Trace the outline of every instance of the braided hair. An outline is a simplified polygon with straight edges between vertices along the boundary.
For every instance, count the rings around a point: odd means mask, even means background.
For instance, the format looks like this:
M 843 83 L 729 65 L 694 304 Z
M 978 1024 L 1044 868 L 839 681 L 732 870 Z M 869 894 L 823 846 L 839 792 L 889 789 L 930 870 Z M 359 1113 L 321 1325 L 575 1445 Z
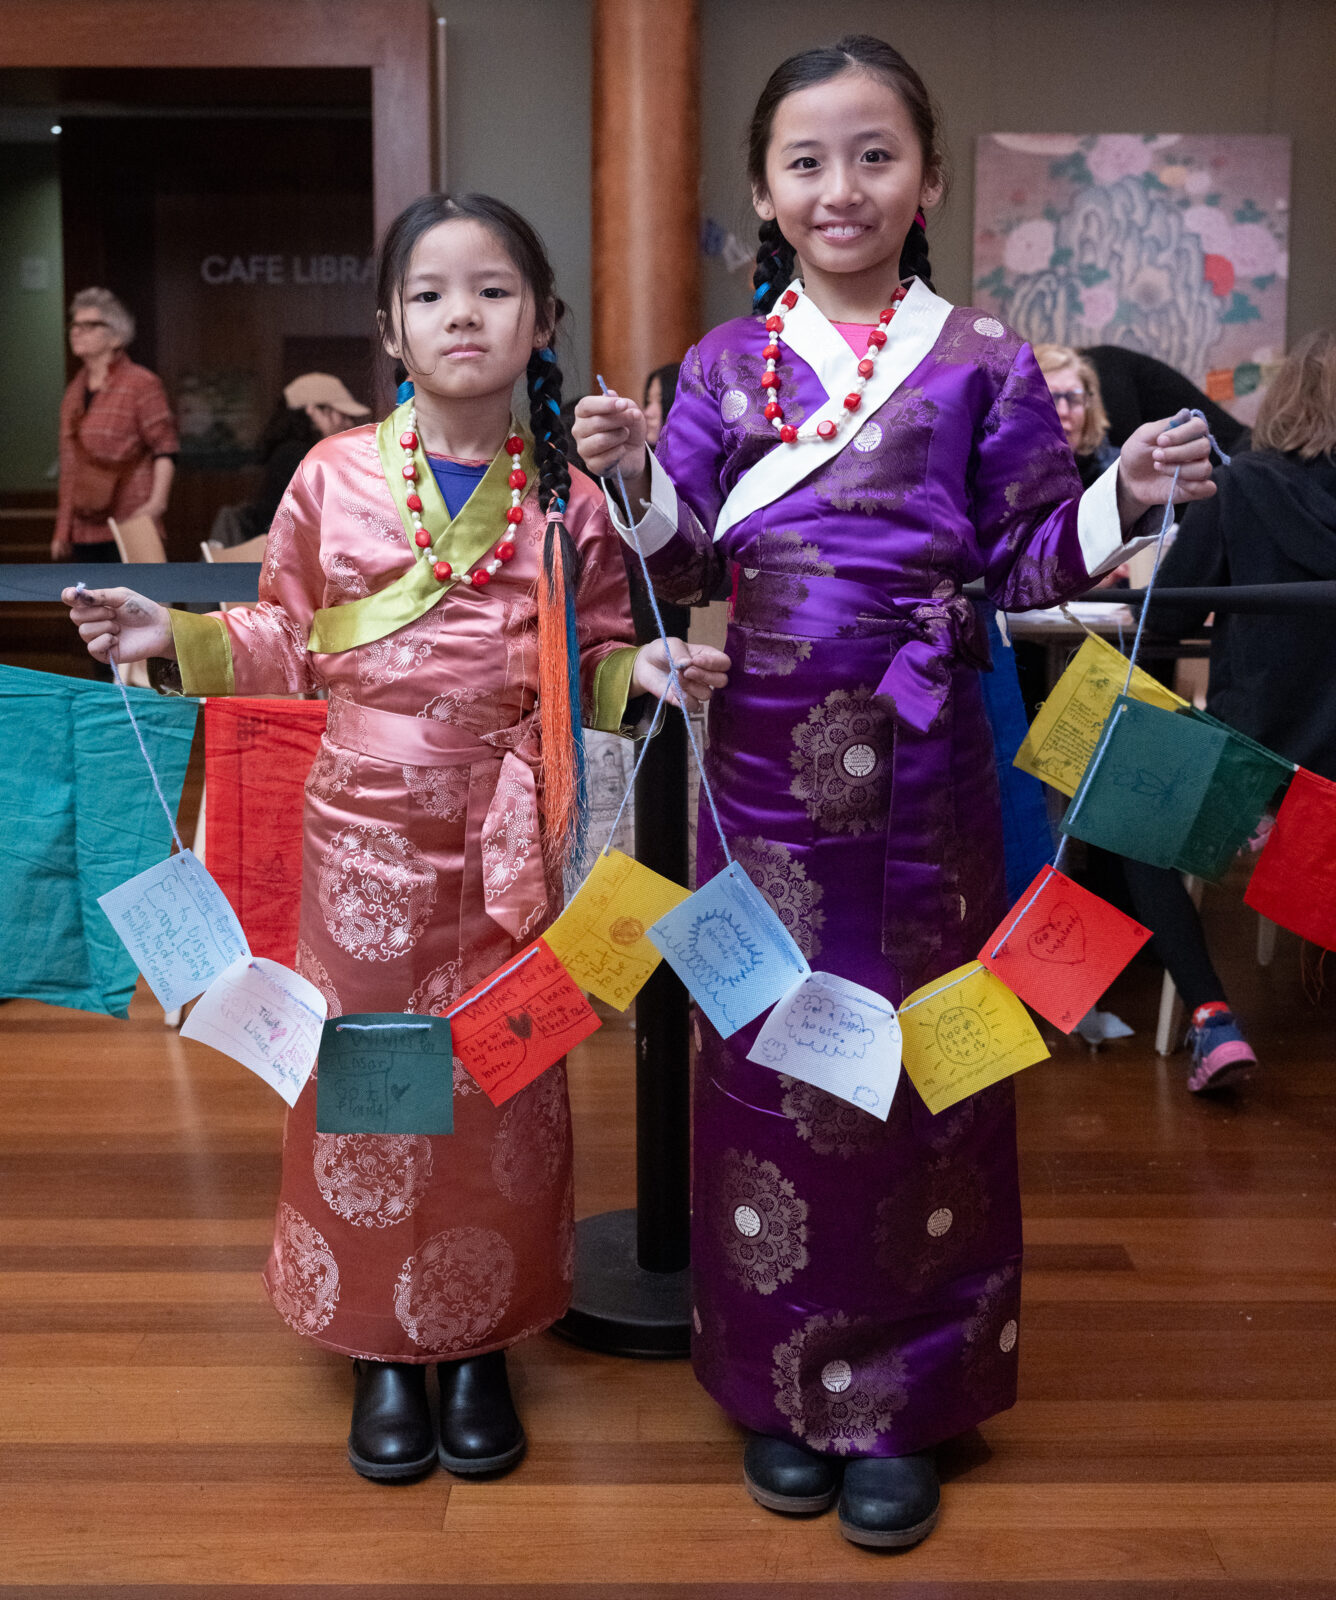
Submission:
M 766 193 L 766 162 L 775 115 L 780 103 L 792 93 L 814 86 L 849 71 L 864 71 L 879 77 L 898 94 L 908 112 L 920 143 L 924 175 L 945 182 L 945 155 L 940 142 L 938 115 L 922 79 L 908 61 L 888 43 L 868 35 L 846 35 L 832 45 L 814 48 L 788 58 L 770 75 L 757 102 L 749 127 L 747 169 L 754 194 Z M 762 315 L 769 313 L 778 297 L 795 275 L 796 253 L 773 219 L 761 223 L 753 284 L 753 308 Z M 925 225 L 920 213 L 910 228 L 902 248 L 898 271 L 902 279 L 914 276 L 933 288 Z

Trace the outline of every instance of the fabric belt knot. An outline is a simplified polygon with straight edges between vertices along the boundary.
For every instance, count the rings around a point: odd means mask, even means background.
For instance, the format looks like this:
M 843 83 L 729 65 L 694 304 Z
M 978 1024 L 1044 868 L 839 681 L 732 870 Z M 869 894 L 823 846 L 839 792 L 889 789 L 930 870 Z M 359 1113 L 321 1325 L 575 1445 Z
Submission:
M 953 667 L 963 663 L 981 670 L 990 670 L 992 665 L 984 622 L 974 604 L 963 593 L 943 593 L 928 601 L 898 600 L 896 606 L 919 632 L 899 647 L 875 692 L 890 701 L 894 717 L 908 728 L 926 734 L 938 720 L 949 696 Z

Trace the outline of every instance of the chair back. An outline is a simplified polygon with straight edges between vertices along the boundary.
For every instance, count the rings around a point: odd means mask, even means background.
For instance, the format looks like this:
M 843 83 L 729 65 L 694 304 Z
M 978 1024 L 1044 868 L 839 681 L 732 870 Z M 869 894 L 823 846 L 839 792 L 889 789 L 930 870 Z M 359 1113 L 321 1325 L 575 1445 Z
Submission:
M 151 517 L 135 516 L 120 524 L 113 517 L 107 520 L 121 560 L 126 563 L 162 563 L 166 561 L 166 552 L 156 524 Z

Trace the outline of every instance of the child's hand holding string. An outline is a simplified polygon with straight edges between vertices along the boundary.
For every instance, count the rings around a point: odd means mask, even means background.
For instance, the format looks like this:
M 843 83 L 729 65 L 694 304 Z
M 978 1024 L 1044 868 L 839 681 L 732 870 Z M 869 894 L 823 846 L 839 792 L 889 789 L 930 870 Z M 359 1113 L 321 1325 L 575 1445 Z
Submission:
M 633 510 L 649 493 L 646 420 L 643 411 L 634 401 L 609 391 L 605 394 L 584 396 L 576 405 L 572 434 L 581 457 L 591 473 L 602 478 L 621 468 Z
M 672 651 L 672 656 L 686 700 L 686 711 L 696 712 L 704 708 L 715 690 L 725 688 L 732 661 L 726 654 L 710 646 L 686 643 L 680 639 L 670 638 L 665 643 Z M 639 650 L 634 666 L 631 684 L 631 695 L 649 693 L 671 704 L 681 704 L 670 685 L 667 651 L 663 638 L 648 643 Z
M 105 663 L 114 648 L 117 662 L 131 662 L 155 657 L 176 658 L 168 608 L 124 587 L 94 590 L 71 587 L 62 591 L 61 599 L 70 609 L 70 615 L 93 658 Z
M 1206 422 L 1183 409 L 1173 418 L 1142 425 L 1128 438 L 1120 453 L 1118 476 L 1118 506 L 1124 528 L 1130 528 L 1150 506 L 1165 504 L 1171 497 L 1178 503 L 1209 498 L 1217 492 L 1211 476 L 1209 431 Z M 1179 472 L 1176 487 L 1173 480 L 1176 468 Z

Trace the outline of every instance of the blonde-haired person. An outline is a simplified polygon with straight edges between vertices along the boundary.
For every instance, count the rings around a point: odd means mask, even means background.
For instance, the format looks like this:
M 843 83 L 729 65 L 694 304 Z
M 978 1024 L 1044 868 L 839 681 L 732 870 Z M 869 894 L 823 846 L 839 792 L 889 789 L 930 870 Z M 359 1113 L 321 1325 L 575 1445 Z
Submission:
M 1307 336 L 1287 359 L 1260 403 L 1251 449 L 1214 473 L 1218 494 L 1185 508 L 1176 542 L 1165 557 L 1159 581 L 1166 588 L 1336 580 L 1336 334 L 1322 329 Z M 1222 721 L 1312 771 L 1336 781 L 1336 681 L 1332 615 L 1321 611 L 1250 614 L 1217 609 L 1212 629 L 1207 710 Z M 1192 1014 L 1190 1091 L 1214 1090 L 1255 1062 L 1211 963 L 1197 914 L 1177 873 L 1125 862 L 1135 914 L 1155 932 L 1154 952 L 1168 969 Z M 1155 604 L 1147 626 L 1157 634 L 1178 638 L 1200 631 L 1211 607 Z
M 1055 404 L 1064 434 L 1076 460 L 1083 486 L 1090 487 L 1118 457 L 1118 451 L 1108 441 L 1108 423 L 1095 370 L 1080 352 L 1063 344 L 1042 343 L 1034 346 L 1034 354 Z
M 52 560 L 116 561 L 117 555 L 107 518 L 123 521 L 146 514 L 161 526 L 167 507 L 179 444 L 174 418 L 161 380 L 148 369 L 131 361 L 125 351 L 135 336 L 134 317 L 114 294 L 103 288 L 86 288 L 72 297 L 68 341 L 80 368 L 64 394 L 60 415 L 58 510 L 51 548 Z

